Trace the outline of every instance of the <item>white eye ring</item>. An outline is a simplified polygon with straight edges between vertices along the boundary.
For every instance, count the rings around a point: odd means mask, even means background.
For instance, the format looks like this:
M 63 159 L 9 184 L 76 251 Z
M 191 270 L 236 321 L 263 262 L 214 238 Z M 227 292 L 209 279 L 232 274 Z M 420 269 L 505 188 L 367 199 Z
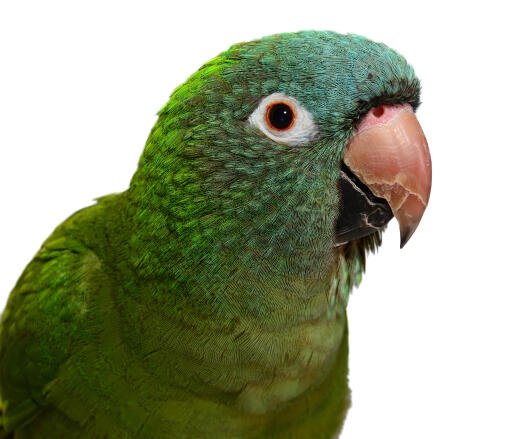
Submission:
M 294 98 L 281 93 L 274 93 L 263 98 L 257 107 L 248 119 L 249 124 L 260 130 L 268 137 L 276 142 L 293 146 L 304 146 L 319 135 L 319 130 L 311 113 L 307 110 Z M 286 128 L 279 129 L 272 125 L 269 119 L 270 110 L 277 104 L 285 104 L 291 109 L 292 115 L 292 121 Z

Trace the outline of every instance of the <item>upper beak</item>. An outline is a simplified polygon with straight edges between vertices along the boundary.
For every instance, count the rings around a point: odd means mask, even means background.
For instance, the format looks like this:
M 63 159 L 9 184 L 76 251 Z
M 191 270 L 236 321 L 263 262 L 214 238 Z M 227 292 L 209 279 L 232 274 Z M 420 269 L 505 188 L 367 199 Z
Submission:
M 383 198 L 387 201 L 400 226 L 401 248 L 405 245 L 415 231 L 428 204 L 432 180 L 432 171 L 431 160 L 427 142 L 421 127 L 410 104 L 395 106 L 383 106 L 372 108 L 359 124 L 354 136 L 348 145 L 343 161 L 350 169 L 370 190 L 375 196 Z

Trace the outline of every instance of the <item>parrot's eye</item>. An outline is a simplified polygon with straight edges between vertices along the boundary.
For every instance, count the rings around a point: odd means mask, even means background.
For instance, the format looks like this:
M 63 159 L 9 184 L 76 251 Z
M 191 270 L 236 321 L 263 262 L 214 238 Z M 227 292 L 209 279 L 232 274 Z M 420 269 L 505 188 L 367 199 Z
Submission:
M 278 130 L 282 130 L 289 129 L 292 125 L 294 121 L 294 115 L 293 110 L 290 106 L 285 103 L 279 102 L 280 103 L 275 103 L 269 106 L 267 112 L 267 123 L 273 128 Z
M 248 120 L 251 125 L 257 128 L 273 141 L 293 146 L 301 146 L 305 145 L 318 136 L 319 130 L 311 113 L 304 108 L 295 98 L 279 93 L 275 93 L 262 99 L 256 109 L 251 115 Z

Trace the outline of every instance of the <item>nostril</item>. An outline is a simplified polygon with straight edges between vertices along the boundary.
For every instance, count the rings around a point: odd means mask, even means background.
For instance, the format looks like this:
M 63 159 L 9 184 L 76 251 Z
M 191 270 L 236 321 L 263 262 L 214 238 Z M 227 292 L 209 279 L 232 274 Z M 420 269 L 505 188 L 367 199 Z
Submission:
M 373 115 L 377 118 L 379 118 L 384 114 L 384 110 L 385 112 L 384 106 L 378 106 L 380 107 L 373 108 L 372 111 Z

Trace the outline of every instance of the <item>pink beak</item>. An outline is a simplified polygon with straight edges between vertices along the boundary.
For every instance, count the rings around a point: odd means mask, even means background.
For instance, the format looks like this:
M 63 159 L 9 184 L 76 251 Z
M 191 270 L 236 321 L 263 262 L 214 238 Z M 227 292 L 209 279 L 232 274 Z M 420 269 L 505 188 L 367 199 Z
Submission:
M 431 160 L 427 142 L 421 127 L 410 104 L 395 106 L 380 106 L 371 109 L 359 124 L 343 158 L 344 162 L 357 177 L 370 189 L 373 194 L 386 200 L 400 225 L 401 249 L 414 233 L 428 204 L 432 181 L 432 171 Z

